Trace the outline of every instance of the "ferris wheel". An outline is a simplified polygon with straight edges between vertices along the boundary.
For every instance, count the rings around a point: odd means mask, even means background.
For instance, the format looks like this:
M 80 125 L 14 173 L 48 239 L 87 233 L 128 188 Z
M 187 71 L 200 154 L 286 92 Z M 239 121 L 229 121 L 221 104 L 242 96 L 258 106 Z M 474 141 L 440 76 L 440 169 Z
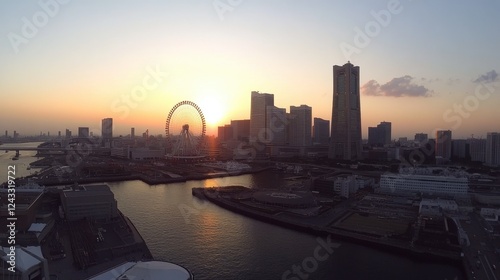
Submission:
M 206 129 L 206 125 L 205 118 L 200 108 L 194 102 L 188 101 L 183 101 L 176 104 L 170 111 L 167 118 L 165 129 L 169 152 L 167 152 L 167 157 L 176 158 L 197 158 L 202 157 L 201 152 L 203 146 Z

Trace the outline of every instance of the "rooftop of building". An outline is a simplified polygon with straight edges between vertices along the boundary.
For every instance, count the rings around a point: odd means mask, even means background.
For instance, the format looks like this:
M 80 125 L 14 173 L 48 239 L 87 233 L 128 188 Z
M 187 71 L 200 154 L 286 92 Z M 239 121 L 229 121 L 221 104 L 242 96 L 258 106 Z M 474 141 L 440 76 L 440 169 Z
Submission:
M 253 198 L 259 202 L 275 204 L 279 204 L 288 205 L 292 207 L 300 205 L 313 205 L 315 201 L 312 193 L 308 192 L 294 192 L 272 191 L 258 191 L 253 194 Z
M 15 255 L 15 266 L 17 270 L 21 272 L 27 271 L 32 267 L 40 264 L 44 258 L 41 249 L 42 248 L 38 246 L 34 246 L 22 247 L 16 246 Z M 0 254 L 1 259 L 6 262 L 10 260 L 10 256 L 6 255 L 10 253 L 10 247 L 1 247 Z
M 65 187 L 63 190 L 63 196 L 67 198 L 87 196 L 114 195 L 107 184 L 85 185 L 78 185 L 74 185 Z
M 192 274 L 182 266 L 167 262 L 159 261 L 149 261 L 145 262 L 127 262 L 87 279 L 98 280 L 138 279 L 147 280 L 162 280 L 166 279 L 177 280 L 188 280 L 193 279 Z

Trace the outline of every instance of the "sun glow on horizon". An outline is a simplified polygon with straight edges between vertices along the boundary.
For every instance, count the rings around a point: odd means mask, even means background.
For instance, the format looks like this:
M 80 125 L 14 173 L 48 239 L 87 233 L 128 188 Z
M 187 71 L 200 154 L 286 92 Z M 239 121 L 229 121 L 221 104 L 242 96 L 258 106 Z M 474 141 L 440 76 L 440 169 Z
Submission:
M 226 108 L 223 100 L 217 98 L 217 94 L 211 91 L 204 91 L 201 99 L 198 104 L 202 111 L 206 122 L 208 126 L 215 127 L 219 125 L 223 119 L 226 113 Z

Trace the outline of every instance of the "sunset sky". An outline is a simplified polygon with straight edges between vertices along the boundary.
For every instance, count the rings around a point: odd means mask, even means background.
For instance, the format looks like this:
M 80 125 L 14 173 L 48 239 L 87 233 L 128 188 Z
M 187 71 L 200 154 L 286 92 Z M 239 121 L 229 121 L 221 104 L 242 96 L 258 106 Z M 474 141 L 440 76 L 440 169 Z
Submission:
M 170 109 L 181 100 L 190 100 L 199 105 L 207 118 L 208 134 L 216 134 L 216 127 L 237 119 L 248 119 L 250 112 L 250 92 L 254 90 L 275 94 L 275 106 L 287 108 L 304 104 L 312 107 L 313 116 L 330 120 L 332 103 L 332 65 L 344 65 L 349 60 L 360 67 L 362 92 L 361 102 L 363 138 L 367 138 L 368 127 L 383 121 L 392 121 L 393 138 L 405 136 L 412 138 L 417 131 L 432 134 L 437 129 L 452 129 L 454 138 L 486 136 L 487 131 L 500 131 L 500 37 L 498 31 L 500 24 L 500 1 L 371 1 L 323 1 L 271 0 L 95 1 L 42 0 L 38 1 L 0 1 L 0 133 L 16 131 L 22 135 L 33 135 L 49 131 L 51 135 L 68 128 L 76 135 L 78 126 L 86 126 L 100 135 L 101 118 L 114 118 L 114 135 L 127 134 L 133 126 L 138 134 L 149 128 L 150 134 L 164 133 L 165 120 Z

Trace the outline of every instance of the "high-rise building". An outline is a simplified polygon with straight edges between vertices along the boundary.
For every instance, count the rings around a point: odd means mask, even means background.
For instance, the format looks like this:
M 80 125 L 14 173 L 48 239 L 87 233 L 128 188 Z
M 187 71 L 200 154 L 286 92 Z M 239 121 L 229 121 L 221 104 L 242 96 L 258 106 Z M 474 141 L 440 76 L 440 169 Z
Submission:
M 485 163 L 490 166 L 500 166 L 500 133 L 494 132 L 489 132 L 488 134 L 487 132 L 486 145 L 486 155 L 485 153 L 486 158 Z
M 113 128 L 113 119 L 111 118 L 104 118 L 106 119 L 102 119 L 101 134 L 102 139 L 102 143 L 104 147 L 112 147 L 112 140 L 113 136 L 112 132 Z
M 419 146 L 420 146 L 424 145 L 428 140 L 428 134 L 424 133 L 416 133 L 414 139 L 415 143 L 416 141 Z
M 312 108 L 306 105 L 302 105 L 300 106 L 290 106 L 290 113 L 291 121 L 289 124 L 289 138 L 288 142 L 290 146 L 312 146 L 312 132 L 311 134 L 312 126 Z
M 8 136 L 8 132 L 9 131 L 5 130 L 5 138 L 9 137 Z
M 250 132 L 250 120 L 246 119 L 248 120 L 231 120 L 231 126 L 233 129 L 233 139 L 236 140 L 243 141 L 247 142 L 249 138 Z
M 313 123 L 313 139 L 314 144 L 325 145 L 329 144 L 329 136 L 330 124 L 329 120 L 325 120 L 320 118 L 314 118 Z
M 267 142 L 269 137 L 268 125 L 270 123 L 267 119 L 267 110 L 266 112 L 268 106 L 274 106 L 274 95 L 267 93 L 261 93 L 257 91 L 252 91 L 251 94 L 250 131 L 250 142 L 256 142 L 257 140 L 261 142 Z
M 133 126 L 131 129 L 130 135 L 131 139 L 134 139 L 135 137 L 135 129 Z
M 440 130 L 436 131 L 436 146 L 435 150 L 436 160 L 440 159 L 445 160 L 449 160 L 451 159 L 452 137 L 452 132 L 449 130 Z
M 65 130 L 65 135 L 66 139 L 67 139 L 71 138 L 72 134 L 72 132 L 68 129 Z
M 285 145 L 287 142 L 287 116 L 285 108 L 280 108 L 273 106 L 268 106 L 266 110 L 266 114 L 267 126 L 266 124 L 268 134 L 267 135 L 267 143 L 271 145 Z
M 466 157 L 466 140 L 464 139 L 459 139 L 455 140 L 452 140 L 452 157 L 458 159 L 465 159 Z
M 467 141 L 469 145 L 469 152 L 471 160 L 472 161 L 485 162 L 486 156 L 485 157 L 486 151 L 486 139 L 469 138 Z
M 369 127 L 368 130 L 368 144 L 371 145 L 376 146 L 380 146 L 389 145 L 391 142 L 391 122 L 386 122 L 384 121 L 377 125 L 377 127 Z
M 360 99 L 360 87 L 359 83 L 360 77 L 360 71 L 359 66 L 354 66 L 349 62 L 343 66 L 333 65 L 333 99 L 332 114 L 331 133 L 329 157 L 334 159 L 355 160 L 362 158 L 361 116 Z
M 79 127 L 78 130 L 78 137 L 81 138 L 88 138 L 90 136 L 89 131 L 89 127 Z
M 225 142 L 233 139 L 233 129 L 231 125 L 229 124 L 222 126 L 218 126 L 218 140 L 221 142 Z

